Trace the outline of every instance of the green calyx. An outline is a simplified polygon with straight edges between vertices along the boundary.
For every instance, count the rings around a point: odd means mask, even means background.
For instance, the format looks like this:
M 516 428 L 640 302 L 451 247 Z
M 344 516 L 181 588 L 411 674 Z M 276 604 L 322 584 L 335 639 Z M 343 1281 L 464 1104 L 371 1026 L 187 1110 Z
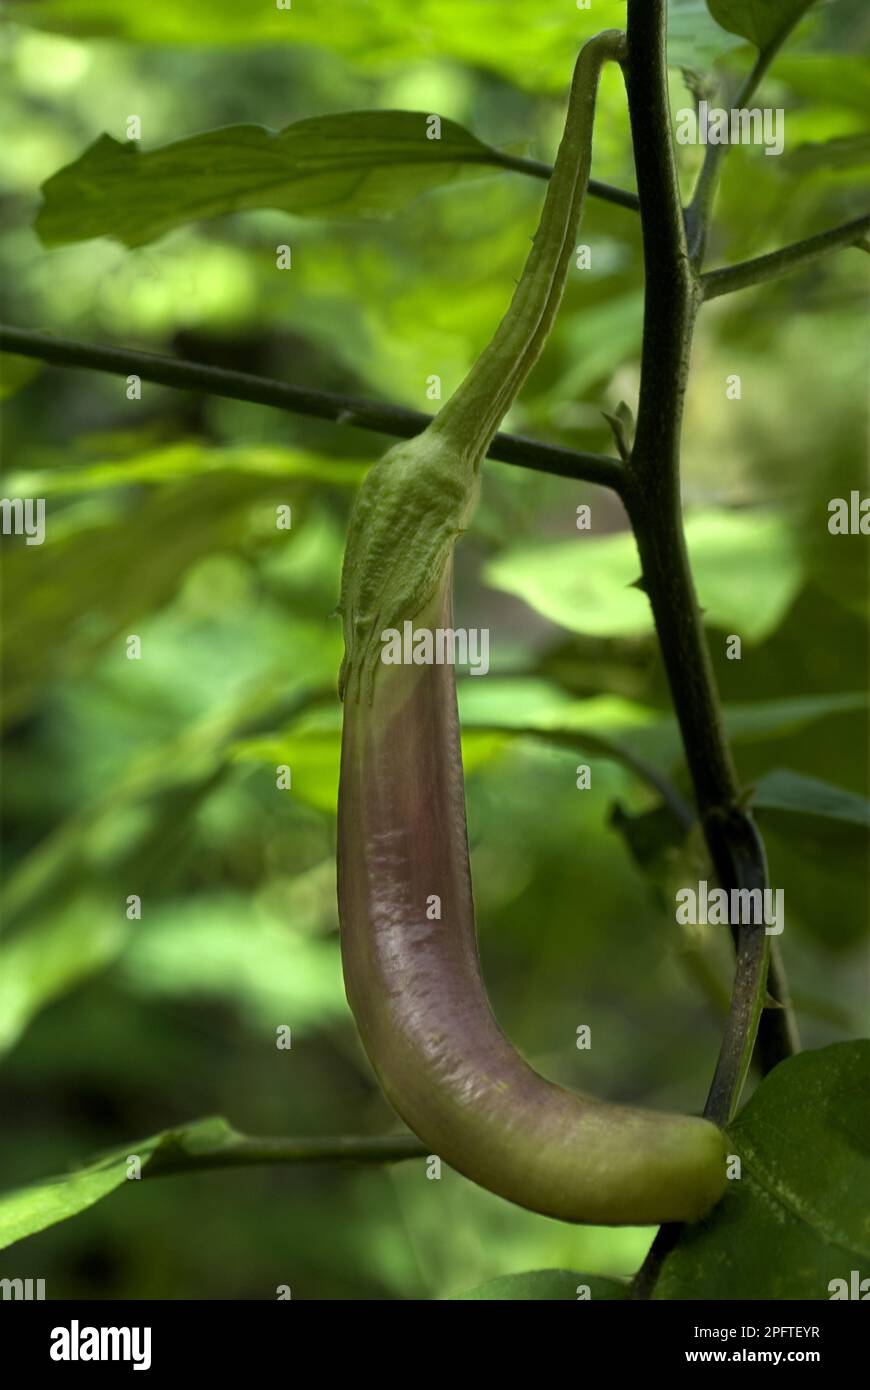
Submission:
M 601 69 L 609 61 L 623 61 L 625 36 L 611 29 L 588 41 L 579 55 L 572 80 L 566 124 L 531 250 L 509 307 L 490 342 L 455 393 L 419 437 L 393 447 L 371 470 L 360 492 L 350 521 L 339 607 L 344 626 L 345 654 L 339 679 L 339 694 L 372 697 L 383 631 L 417 617 L 434 594 L 450 560 L 455 542 L 467 527 L 478 497 L 480 465 L 496 432 L 544 347 L 562 298 L 590 175 L 595 98 Z
M 339 608 L 344 628 L 345 652 L 338 683 L 340 696 L 371 699 L 381 651 L 381 633 L 418 616 L 439 586 L 459 535 L 466 529 L 479 493 L 479 466 L 438 428 L 437 421 L 416 438 L 396 444 L 370 470 L 357 497 L 350 524 L 343 567 Z

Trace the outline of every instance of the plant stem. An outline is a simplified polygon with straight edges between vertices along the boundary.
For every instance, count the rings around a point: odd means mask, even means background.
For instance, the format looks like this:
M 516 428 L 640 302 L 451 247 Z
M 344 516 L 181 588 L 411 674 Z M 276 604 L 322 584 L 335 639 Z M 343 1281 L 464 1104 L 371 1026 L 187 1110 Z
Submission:
M 386 1163 L 422 1157 L 427 1154 L 427 1149 L 415 1136 L 408 1134 L 395 1136 L 315 1138 L 257 1138 L 241 1136 L 229 1143 L 223 1142 L 213 1150 L 186 1151 L 178 1146 L 164 1157 L 158 1157 L 143 1167 L 143 1177 L 167 1176 L 213 1169 L 329 1162 Z
M 650 600 L 701 814 L 738 798 L 737 780 L 724 734 L 719 704 L 691 575 L 682 524 L 679 471 L 680 434 L 694 320 L 699 296 L 688 259 L 670 136 L 664 44 L 665 0 L 628 0 L 634 38 L 630 32 L 626 80 L 640 192 L 645 268 L 645 298 L 640 390 L 634 445 L 624 493 L 642 561 L 642 586 Z
M 411 438 L 424 430 L 433 417 L 425 413 L 390 404 L 310 388 L 287 385 L 279 381 L 132 349 L 91 345 L 0 324 L 0 350 L 42 360 L 53 365 L 98 370 L 121 376 L 138 375 L 141 379 L 174 388 L 203 392 L 323 419 L 397 437 Z M 597 484 L 619 491 L 623 472 L 622 462 L 614 458 L 550 445 L 519 436 L 498 433 L 488 451 L 488 458 L 543 472 Z
M 680 436 L 694 322 L 701 295 L 689 257 L 671 134 L 666 58 L 666 0 L 628 0 L 628 52 L 626 82 L 640 200 L 645 269 L 645 302 L 640 387 L 635 440 L 623 494 L 635 534 L 642 565 L 642 587 L 649 597 L 704 833 L 720 885 L 726 889 L 764 887 L 767 881 L 764 849 L 757 831 L 741 803 L 740 787 L 724 732 L 718 695 L 685 545 L 680 494 Z M 737 936 L 737 958 L 730 1010 L 704 1114 L 719 1125 L 726 1125 L 736 1107 L 749 1065 L 765 998 L 769 939 L 762 927 L 742 925 Z M 672 1229 L 664 1227 L 654 1247 L 659 1262 L 676 1238 Z M 768 1041 L 765 1056 L 784 1055 L 785 1038 L 778 1026 L 776 1042 Z M 651 1290 L 649 1260 L 638 1276 L 636 1290 Z
M 691 201 L 686 213 L 689 251 L 693 265 L 698 269 L 703 263 L 712 209 L 722 161 L 729 147 L 727 144 L 709 144 Z M 779 50 L 802 17 L 813 4 L 815 0 L 803 0 L 799 7 L 785 21 L 768 45 L 759 51 L 752 69 L 729 99 L 729 107 L 740 109 L 750 100 Z
M 661 1226 L 642 1265 L 635 1275 L 631 1283 L 630 1298 L 634 1301 L 642 1301 L 650 1299 L 666 1258 L 672 1252 L 679 1240 L 683 1230 L 682 1224 L 672 1223 Z
M 704 301 L 711 300 L 787 273 L 840 249 L 854 247 L 868 249 L 864 243 L 870 231 L 870 215 L 865 215 L 842 225 L 781 248 L 773 252 L 730 267 L 725 267 L 705 273 L 700 278 L 701 296 Z

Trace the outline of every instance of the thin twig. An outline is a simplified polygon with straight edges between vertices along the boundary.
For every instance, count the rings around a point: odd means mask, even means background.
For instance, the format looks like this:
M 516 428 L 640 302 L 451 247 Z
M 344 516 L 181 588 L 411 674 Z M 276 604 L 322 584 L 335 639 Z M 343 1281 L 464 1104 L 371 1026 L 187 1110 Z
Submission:
M 688 231 L 688 247 L 693 265 L 699 268 L 703 263 L 713 202 L 715 197 L 722 161 L 729 148 L 727 144 L 708 144 L 702 166 L 690 204 L 686 211 L 686 220 Z M 789 15 L 770 43 L 759 52 L 752 68 L 728 101 L 730 108 L 741 109 L 750 100 L 780 49 L 815 0 L 804 0 L 799 8 Z
M 424 430 L 433 417 L 423 412 L 338 393 L 284 384 L 279 381 L 132 349 L 92 345 L 0 324 L 0 350 L 42 360 L 54 365 L 103 371 L 121 376 L 138 375 L 141 379 L 177 389 L 196 391 L 258 404 L 397 437 L 410 438 Z M 519 436 L 500 433 L 495 436 L 487 457 L 536 471 L 593 483 L 619 491 L 624 466 L 615 458 L 550 445 Z
M 710 271 L 699 277 L 703 301 L 711 300 L 783 275 L 841 249 L 853 247 L 867 249 L 866 239 L 870 233 L 870 215 L 865 215 L 842 225 L 781 248 L 771 253 L 731 266 Z
M 661 799 L 686 831 L 691 828 L 694 818 L 691 807 L 668 777 L 649 761 L 617 741 L 587 730 L 577 729 L 549 728 L 533 725 L 507 725 L 463 720 L 464 727 L 491 734 L 508 733 L 514 737 L 526 737 L 569 749 L 584 748 L 624 767 L 657 792 Z
M 176 1145 L 164 1156 L 158 1155 L 143 1167 L 143 1177 L 155 1177 L 218 1169 L 328 1162 L 389 1163 L 427 1156 L 428 1150 L 414 1135 L 391 1136 L 304 1138 L 257 1138 L 241 1136 L 230 1142 L 222 1142 L 212 1150 L 204 1149 L 186 1150 Z
M 600 200 L 637 212 L 639 208 L 639 200 L 637 194 L 591 178 L 587 185 L 587 194 Z M 501 154 L 498 163 L 500 167 L 545 180 L 549 179 L 552 173 L 552 165 L 524 157 Z

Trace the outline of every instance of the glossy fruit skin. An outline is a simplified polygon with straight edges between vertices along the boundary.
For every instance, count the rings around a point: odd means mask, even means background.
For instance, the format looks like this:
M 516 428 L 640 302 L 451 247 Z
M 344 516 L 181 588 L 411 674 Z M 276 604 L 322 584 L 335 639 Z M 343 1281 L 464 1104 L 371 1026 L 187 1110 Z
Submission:
M 467 843 L 463 774 L 452 666 L 380 666 L 371 698 L 346 696 L 339 807 L 339 901 L 345 986 L 364 1046 L 386 1096 L 410 1128 L 448 1164 L 492 1192 L 539 1213 L 567 1221 L 614 1225 L 694 1220 L 707 1213 L 726 1186 L 724 1135 L 707 1120 L 602 1103 L 552 1084 L 529 1067 L 500 1030 L 487 1000 L 477 949 Z M 435 596 L 415 621 L 415 627 L 452 627 L 451 568 L 449 564 Z M 440 921 L 426 915 L 433 894 L 441 900 Z

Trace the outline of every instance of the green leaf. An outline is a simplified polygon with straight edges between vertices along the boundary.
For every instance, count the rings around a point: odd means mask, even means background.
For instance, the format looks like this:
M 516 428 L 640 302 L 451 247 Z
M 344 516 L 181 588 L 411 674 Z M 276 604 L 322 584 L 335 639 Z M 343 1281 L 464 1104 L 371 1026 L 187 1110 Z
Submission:
M 539 543 L 506 550 L 485 568 L 488 582 L 519 597 L 550 620 L 574 632 L 600 636 L 637 635 L 652 631 L 653 624 L 648 599 L 636 586 L 639 563 L 633 535 L 628 531 L 600 537 L 580 537 L 564 543 Z M 802 582 L 800 561 L 786 517 L 771 512 L 710 510 L 689 517 L 686 533 L 700 603 L 708 623 L 758 642 L 775 630 Z
M 725 728 L 729 738 L 747 743 L 794 733 L 811 723 L 838 714 L 851 713 L 866 709 L 867 697 L 862 691 L 789 697 L 781 700 L 769 700 L 726 705 L 723 710 Z
M 579 11 L 573 3 L 549 6 L 544 23 L 530 23 L 527 0 L 499 0 L 497 43 L 493 37 L 493 0 L 420 0 L 411 10 L 403 0 L 306 0 L 283 12 L 273 3 L 241 5 L 238 0 L 210 0 L 207 5 L 178 4 L 178 0 L 148 0 L 147 4 L 119 4 L 117 0 L 19 0 L 5 8 L 13 21 L 69 35 L 116 38 L 150 44 L 312 47 L 341 54 L 359 70 L 381 70 L 435 56 L 500 74 L 529 89 L 564 91 L 578 47 L 596 32 L 609 27 L 625 27 L 625 0 L 596 0 L 590 11 Z M 668 51 L 672 65 L 711 61 L 729 46 L 729 40 L 711 18 L 703 0 L 670 0 Z
M 817 169 L 828 171 L 862 166 L 870 162 L 870 134 L 862 132 L 858 134 L 836 137 L 825 141 L 803 143 L 785 155 L 781 165 L 791 173 L 802 173 Z
M 268 770 L 269 777 L 274 781 L 276 766 L 284 764 L 291 768 L 293 797 L 316 810 L 335 815 L 341 757 L 340 715 L 337 709 L 330 712 L 329 727 L 310 727 L 310 721 L 304 720 L 287 729 L 236 742 L 230 749 L 230 760 L 243 764 L 252 764 Z M 482 729 L 466 728 L 462 736 L 463 766 L 466 775 L 470 775 L 501 751 L 509 729 L 493 731 L 488 725 Z
M 484 681 L 470 677 L 458 682 L 458 697 L 464 741 L 473 729 L 501 729 L 507 735 L 533 735 L 539 733 L 550 741 L 579 742 L 584 738 L 607 742 L 616 750 L 615 740 L 663 768 L 682 760 L 682 748 L 677 721 L 644 704 L 612 694 L 574 700 L 559 687 L 543 680 L 489 677 Z M 729 740 L 742 747 L 792 735 L 820 720 L 866 710 L 866 694 L 852 693 L 796 697 L 723 706 L 723 719 Z
M 862 54 L 838 51 L 829 53 L 790 51 L 777 56 L 776 73 L 777 81 L 785 83 L 801 107 L 843 108 L 863 118 L 870 102 L 870 71 Z
M 55 676 L 61 667 L 110 646 L 117 633 L 138 631 L 132 624 L 158 611 L 172 599 L 192 567 L 215 555 L 243 551 L 253 537 L 259 546 L 291 551 L 301 544 L 304 550 L 309 532 L 302 482 L 309 470 L 304 453 L 257 445 L 212 453 L 208 446 L 182 444 L 149 450 L 122 463 L 107 461 L 77 469 L 19 475 L 18 482 L 45 484 L 45 492 L 25 491 L 23 495 L 49 496 L 55 491 L 79 491 L 99 482 L 104 491 L 73 506 L 47 508 L 46 539 L 36 567 L 29 549 L 22 545 L 4 555 L 4 591 L 16 597 L 5 605 L 0 633 L 5 674 L 3 717 L 12 720 L 30 707 L 42 680 Z M 275 506 L 288 501 L 285 461 L 293 475 L 294 525 L 288 533 L 275 528 Z M 155 485 L 162 473 L 166 485 L 133 490 L 121 487 L 125 465 Z M 335 578 L 330 584 L 329 612 L 340 563 L 340 543 L 336 540 Z M 348 477 L 347 465 L 338 463 L 337 483 Z M 147 566 L 129 563 L 134 555 L 149 557 Z M 327 554 L 321 527 L 317 527 L 322 550 Z M 198 474 L 209 471 L 207 488 Z M 336 648 L 341 630 L 335 624 Z
M 815 778 L 806 776 L 786 769 L 770 772 L 756 784 L 753 799 L 755 807 L 807 814 L 870 828 L 870 800 Z
M 829 949 L 848 948 L 867 937 L 866 890 L 870 804 L 864 797 L 810 776 L 780 769 L 758 779 L 752 800 L 766 841 L 772 882 L 784 889 L 788 923 L 811 934 Z
M 870 1275 L 870 1216 L 865 1198 L 870 1182 L 870 1041 L 842 1043 L 797 1056 L 779 1065 L 763 1082 L 729 1129 L 730 1141 L 742 1164 L 742 1178 L 730 1182 L 724 1199 L 704 1222 L 686 1228 L 677 1248 L 665 1263 L 653 1296 L 658 1299 L 829 1299 L 832 1279 L 849 1279 L 852 1269 Z
M 135 936 L 123 960 L 123 976 L 138 994 L 191 1001 L 201 998 L 231 1002 L 250 1027 L 273 1038 L 276 1019 L 290 1016 L 299 1035 L 345 1014 L 337 933 L 334 859 L 329 860 L 273 890 L 273 901 L 251 900 L 249 895 L 225 892 L 178 899 L 156 905 L 149 913 L 147 930 Z
M 786 931 L 800 932 L 812 938 L 830 952 L 845 951 L 867 940 L 867 833 L 862 829 L 839 821 L 770 810 L 757 810 L 766 845 L 772 885 L 783 888 L 786 910 Z M 862 1022 L 866 1012 L 866 998 L 861 998 L 859 1017 Z M 833 980 L 829 987 L 836 999 L 840 987 Z
M 25 386 L 42 371 L 43 364 L 37 360 L 10 353 L 2 352 L 0 356 L 0 400 L 7 399 Z
M 588 730 L 603 735 L 655 726 L 658 716 L 646 706 L 618 696 L 601 695 L 583 699 L 573 699 L 558 686 L 539 679 L 523 679 L 492 676 L 484 680 L 469 676 L 459 680 L 458 697 L 463 732 L 473 728 L 502 730 L 506 733 L 538 733 L 570 737 Z
M 387 215 L 429 189 L 459 177 L 465 165 L 503 166 L 504 157 L 453 121 L 442 119 L 440 139 L 427 138 L 427 114 L 403 111 L 358 111 L 300 120 L 277 132 L 249 124 L 210 131 L 143 153 L 136 142 L 120 142 L 104 134 L 77 159 L 47 180 L 42 189 L 44 201 L 34 224 L 44 245 L 50 247 L 107 235 L 135 248 L 183 224 L 247 209 L 272 208 L 299 216 L 366 217 Z
M 83 493 L 106 488 L 128 488 L 138 484 L 164 485 L 215 473 L 249 476 L 253 488 L 257 478 L 278 480 L 303 479 L 332 486 L 351 486 L 360 483 L 368 467 L 368 462 L 332 458 L 328 455 L 298 448 L 259 443 L 219 446 L 196 439 L 181 438 L 170 443 L 156 443 L 151 447 L 139 447 L 118 457 L 98 457 L 81 464 L 71 461 L 72 448 L 66 445 L 64 455 L 58 455 L 58 465 L 16 473 L 11 479 L 17 494 L 42 496 Z M 79 450 L 86 450 L 86 442 L 80 441 Z
M 471 1300 L 492 1301 L 562 1300 L 583 1301 L 588 1297 L 592 1300 L 617 1300 L 628 1298 L 628 1284 L 600 1276 L 591 1276 L 566 1270 L 553 1269 L 534 1271 L 499 1277 L 468 1291 L 453 1296 L 453 1301 Z M 578 1288 L 584 1291 L 581 1299 L 578 1294 Z
M 42 1007 L 115 959 L 126 940 L 128 927 L 122 898 L 114 905 L 104 899 L 84 896 L 41 919 L 38 924 L 8 934 L 0 948 L 0 1053 L 15 1044 L 31 1019 Z
M 764 50 L 781 42 L 793 25 L 811 8 L 815 0 L 708 0 L 708 7 L 715 20 L 727 31 L 738 34 L 748 39 L 760 50 Z
M 598 304 L 587 304 L 581 314 L 569 318 L 563 329 L 567 355 L 567 367 L 542 395 L 541 404 L 557 420 L 567 401 L 582 399 L 598 381 L 609 379 L 623 361 L 635 358 L 642 328 L 643 292 L 633 287 L 618 296 L 609 291 L 605 300 Z M 633 422 L 628 432 L 633 435 Z
M 121 1186 L 127 1179 L 129 1156 L 136 1155 L 140 1158 L 142 1172 L 166 1164 L 179 1154 L 197 1154 L 216 1151 L 237 1141 L 239 1136 L 221 1117 L 209 1117 L 128 1145 L 101 1157 L 88 1166 L 71 1173 L 44 1180 L 0 1196 L 0 1249 L 82 1212 Z
M 244 764 L 251 763 L 266 767 L 273 782 L 277 765 L 286 765 L 291 768 L 292 795 L 309 806 L 331 814 L 335 813 L 340 764 L 340 733 L 336 731 L 316 731 L 301 733 L 291 730 L 239 741 L 231 749 L 231 759 Z

